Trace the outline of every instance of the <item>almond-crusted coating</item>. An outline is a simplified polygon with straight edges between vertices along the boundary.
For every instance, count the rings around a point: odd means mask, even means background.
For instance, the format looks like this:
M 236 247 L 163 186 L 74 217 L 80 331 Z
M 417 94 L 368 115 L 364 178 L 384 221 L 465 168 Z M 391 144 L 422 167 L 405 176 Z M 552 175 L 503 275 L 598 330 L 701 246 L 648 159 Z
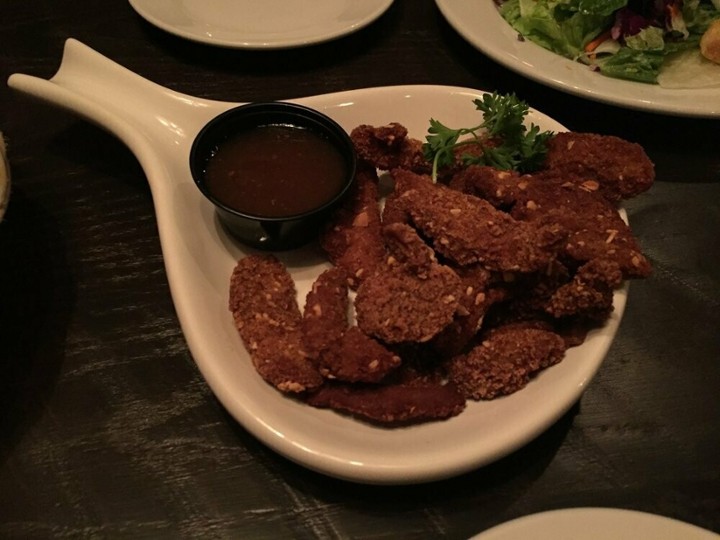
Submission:
M 571 182 L 567 182 L 560 178 L 546 176 L 528 177 L 529 184 L 520 194 L 510 214 L 517 219 L 534 223 L 538 226 L 548 222 L 559 224 L 569 235 L 562 251 L 564 255 L 582 264 L 595 259 L 614 260 L 619 266 L 625 278 L 636 278 L 647 277 L 651 272 L 650 265 L 628 225 L 623 221 L 614 205 L 595 192 L 589 191 Z
M 306 353 L 312 358 L 319 358 L 321 354 L 331 348 L 342 336 L 348 326 L 348 311 L 349 307 L 348 288 L 345 272 L 336 266 L 323 272 L 315 281 L 306 297 L 302 321 L 303 341 Z
M 460 265 L 480 263 L 489 270 L 504 271 L 532 272 L 543 268 L 555 256 L 559 244 L 564 238 L 559 229 L 551 224 L 541 227 L 517 221 L 507 214 L 496 209 L 486 201 L 439 184 L 432 184 L 430 179 L 407 171 L 395 170 L 393 176 L 415 227 L 426 237 L 430 239 L 436 252 Z
M 274 386 L 280 391 L 288 393 L 299 393 L 318 388 L 323 384 L 323 378 L 312 362 L 306 356 L 302 348 L 302 334 L 300 328 L 292 330 L 286 330 L 281 334 L 266 335 L 261 337 L 256 341 L 246 343 L 256 370 L 265 381 Z
M 606 287 L 591 287 L 575 281 L 559 288 L 550 299 L 546 311 L 554 317 L 558 318 L 562 317 L 579 316 L 605 321 L 613 310 L 613 291 Z
M 368 276 L 372 274 L 385 261 L 386 253 L 381 231 L 380 210 L 378 204 L 378 183 L 376 171 L 366 164 L 361 164 L 358 169 L 352 191 L 343 204 L 335 213 L 321 234 L 320 243 L 332 263 L 345 271 L 349 286 L 354 289 Z
M 302 323 L 303 341 L 307 355 L 314 360 L 321 374 L 326 378 L 352 382 L 378 382 L 400 365 L 401 361 L 399 357 L 391 352 L 371 337 L 364 334 L 356 327 L 348 327 L 348 288 L 343 271 L 336 266 L 323 272 L 316 280 L 307 296 Z
M 396 190 L 393 190 L 386 196 L 382 212 L 381 218 L 383 225 L 402 224 L 411 224 L 411 217 L 408 211 L 405 199 L 401 198 L 401 193 Z
M 383 227 L 382 231 L 390 256 L 387 264 L 401 264 L 406 266 L 409 272 L 421 278 L 425 278 L 432 265 L 437 262 L 434 252 L 419 236 L 413 228 L 403 223 L 392 223 Z
M 450 181 L 448 186 L 453 189 L 482 198 L 497 208 L 509 208 L 514 204 L 525 184 L 521 183 L 521 175 L 515 171 L 503 171 L 487 166 L 474 165 L 461 169 Z
M 375 383 L 381 382 L 401 365 L 401 358 L 387 349 L 373 338 L 363 333 L 357 326 L 352 326 L 344 333 L 341 339 L 320 356 L 320 370 L 325 377 L 341 381 Z
M 462 292 L 462 285 L 457 275 L 450 268 L 435 264 L 429 270 L 426 277 L 422 279 L 400 268 L 388 268 L 375 274 L 362 283 L 357 292 L 355 304 L 358 325 L 364 332 L 377 338 L 386 343 L 417 342 L 427 342 L 451 322 L 459 304 L 459 299 Z
M 456 384 L 463 395 L 473 399 L 492 399 L 500 395 L 507 395 L 522 389 L 529 381 L 531 376 L 541 370 L 562 360 L 565 350 L 564 340 L 555 333 L 531 328 L 500 328 L 487 334 L 486 339 L 467 354 L 453 358 L 448 365 L 450 380 Z
M 641 146 L 614 136 L 587 133 L 563 132 L 556 135 L 548 141 L 548 151 L 544 165 L 546 169 L 552 170 L 562 176 L 575 178 L 580 185 L 585 184 L 588 189 L 595 189 L 608 200 L 615 201 L 635 196 L 649 189 L 654 181 L 655 175 L 654 166 Z
M 296 327 L 300 320 L 300 314 L 297 302 L 295 285 L 290 275 L 282 264 L 273 256 L 264 256 L 252 255 L 240 259 L 233 271 L 230 282 L 229 307 L 242 334 L 245 326 L 263 325 L 279 327 L 279 329 Z
M 557 318 L 573 316 L 578 316 L 590 319 L 604 321 L 613 310 L 613 289 L 619 286 L 622 282 L 622 273 L 617 262 L 601 259 L 595 259 L 580 267 L 570 283 L 560 286 L 550 297 L 546 307 L 546 312 Z
M 551 170 L 531 175 L 522 175 L 497 171 L 489 167 L 471 166 L 457 175 L 451 182 L 451 186 L 464 192 L 484 198 L 496 206 L 508 210 L 516 220 L 533 222 L 539 227 L 548 224 L 559 226 L 568 233 L 567 241 L 562 248 L 561 254 L 581 263 L 596 259 L 608 259 L 616 261 L 620 266 L 626 278 L 646 277 L 651 273 L 650 264 L 642 253 L 638 244 L 630 229 L 621 218 L 614 205 L 599 192 L 599 182 Z
M 459 414 L 465 407 L 465 400 L 452 385 L 428 384 L 419 384 L 411 386 L 399 385 L 331 385 L 327 384 L 314 393 L 308 396 L 308 404 L 320 408 L 328 408 L 373 422 L 388 425 L 408 424 L 448 418 Z
M 460 308 L 456 313 L 453 321 L 440 332 L 432 341 L 432 346 L 443 358 L 449 358 L 461 353 L 473 341 L 481 326 L 484 316 L 492 304 L 502 299 L 503 295 L 496 289 L 491 289 L 492 274 L 477 264 L 469 266 L 454 268 L 461 280 L 462 286 L 462 294 L 459 300 Z
M 307 358 L 302 348 L 301 319 L 294 283 L 284 266 L 273 256 L 250 255 L 238 261 L 230 280 L 229 308 L 232 312 L 236 326 L 257 371 L 264 380 L 284 392 L 296 393 L 316 388 L 324 382 L 319 372 Z
M 396 168 L 401 168 L 423 173 L 429 173 L 431 169 L 430 164 L 424 158 L 421 141 L 408 137 L 407 129 L 399 123 L 392 123 L 388 125 L 376 127 L 368 125 L 361 125 L 352 130 L 351 135 L 356 151 L 361 158 L 381 170 L 390 170 Z

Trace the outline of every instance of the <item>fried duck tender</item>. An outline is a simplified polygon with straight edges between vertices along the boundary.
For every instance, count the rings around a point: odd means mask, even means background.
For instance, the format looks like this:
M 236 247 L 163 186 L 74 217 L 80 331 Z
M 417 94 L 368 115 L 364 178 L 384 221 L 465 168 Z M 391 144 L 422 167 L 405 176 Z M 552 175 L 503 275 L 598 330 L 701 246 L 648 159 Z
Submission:
M 472 343 L 483 323 L 484 318 L 491 306 L 505 298 L 507 293 L 504 288 L 496 283 L 491 273 L 478 265 L 453 268 L 461 279 L 463 292 L 459 300 L 460 306 L 452 323 L 443 329 L 432 341 L 432 348 L 443 357 L 448 358 L 461 353 Z
M 408 137 L 408 130 L 399 123 L 392 123 L 388 125 L 376 127 L 368 125 L 361 125 L 352 130 L 350 135 L 359 156 L 376 168 L 382 170 L 391 170 L 395 168 L 400 168 L 414 171 L 420 173 L 427 173 L 431 172 L 431 167 L 423 155 L 422 142 Z
M 557 134 L 549 140 L 544 168 L 567 178 L 575 178 L 576 183 L 595 181 L 602 196 L 611 201 L 617 201 L 635 196 L 649 189 L 654 181 L 655 176 L 654 165 L 639 144 L 629 142 L 617 137 L 589 133 L 563 132 Z
M 494 291 L 490 290 L 491 273 L 478 265 L 452 268 L 460 279 L 461 293 L 458 299 L 458 306 L 452 321 L 439 332 L 431 341 L 432 349 L 443 356 L 451 356 L 460 352 L 478 331 L 482 317 L 495 298 Z M 433 267 L 437 265 L 437 260 L 434 252 L 409 225 L 402 223 L 391 223 L 383 227 L 383 234 L 391 256 L 388 263 L 392 265 L 402 264 L 405 270 L 425 280 Z
M 361 332 L 356 326 L 348 327 L 348 310 L 349 306 L 348 289 L 344 272 L 336 267 L 324 271 L 316 280 L 307 296 L 302 322 L 303 342 L 307 354 L 315 360 L 321 374 L 326 378 L 352 382 L 379 382 L 401 364 L 400 357 L 389 351 L 377 341 Z
M 323 378 L 315 366 L 305 355 L 302 345 L 301 317 L 294 282 L 284 266 L 275 257 L 250 255 L 239 260 L 233 271 L 230 282 L 229 305 L 236 326 L 257 371 L 264 380 L 283 392 L 298 393 L 317 388 L 323 383 Z
M 378 181 L 375 169 L 366 164 L 361 164 L 358 168 L 352 193 L 334 215 L 321 235 L 320 243 L 332 263 L 345 271 L 349 286 L 355 290 L 363 279 L 373 273 L 385 261 L 386 253 L 381 233 L 381 223 L 378 202 Z
M 396 168 L 392 173 L 396 183 L 395 187 L 398 197 L 393 204 L 402 206 L 410 217 L 413 225 L 426 237 L 430 239 L 436 252 L 459 265 L 479 263 L 488 270 L 514 272 L 533 272 L 543 268 L 553 259 L 564 236 L 559 226 L 551 223 L 538 226 L 520 222 L 481 199 L 442 185 L 432 183 L 429 178 Z
M 458 298 L 462 292 L 460 280 L 454 272 L 446 266 L 434 265 L 428 270 L 426 279 L 421 279 L 399 267 L 388 266 L 364 281 L 358 289 L 355 304 L 358 325 L 364 332 L 377 338 L 386 343 L 427 342 L 451 322 L 458 307 Z
M 598 183 L 594 181 L 577 184 L 553 173 L 544 173 L 522 176 L 517 173 L 497 171 L 489 167 L 471 166 L 454 178 L 450 187 L 488 199 L 492 204 L 507 209 L 513 218 L 540 227 L 547 223 L 560 226 L 569 235 L 559 255 L 581 265 L 596 258 L 615 261 L 619 266 L 625 278 L 643 278 L 651 274 L 651 268 L 630 228 L 622 219 L 614 205 L 598 193 Z
M 580 267 L 573 277 L 572 281 L 557 288 L 550 298 L 545 308 L 546 312 L 556 318 L 578 316 L 593 320 L 603 321 L 609 316 L 613 309 L 613 290 L 621 285 L 623 278 L 621 270 L 616 262 L 603 259 L 595 259 Z
M 462 284 L 456 273 L 448 267 L 438 264 L 432 251 L 408 225 L 394 224 L 387 229 L 386 234 L 391 245 L 395 244 L 395 256 L 389 257 L 387 264 L 363 282 L 357 291 L 355 302 L 357 322 L 360 329 L 388 344 L 429 341 L 451 322 L 459 306 L 459 299 L 462 292 Z
M 558 363 L 562 360 L 565 352 L 565 343 L 559 335 L 542 329 L 510 326 L 500 327 L 490 331 L 482 342 L 465 355 L 456 356 L 448 362 L 449 379 L 456 384 L 462 394 L 469 399 L 490 399 L 515 392 L 525 387 L 533 376 L 541 370 Z
M 372 422 L 387 425 L 395 425 L 417 423 L 426 421 L 443 419 L 458 415 L 466 407 L 466 401 L 452 384 L 417 384 L 410 385 L 341 385 L 327 384 L 307 397 L 307 403 L 318 408 L 328 408 L 347 413 Z
M 384 226 L 382 230 L 384 239 L 390 255 L 387 261 L 389 265 L 403 265 L 405 270 L 422 279 L 426 279 L 430 270 L 437 262 L 435 254 L 431 248 L 422 240 L 414 229 L 405 223 L 391 223 Z

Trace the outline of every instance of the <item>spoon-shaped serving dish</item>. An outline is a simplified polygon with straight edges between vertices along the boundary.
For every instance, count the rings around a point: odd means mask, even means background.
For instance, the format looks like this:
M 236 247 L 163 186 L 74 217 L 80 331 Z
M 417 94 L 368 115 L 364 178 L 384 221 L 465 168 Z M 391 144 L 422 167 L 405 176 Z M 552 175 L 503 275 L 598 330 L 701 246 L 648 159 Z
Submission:
M 286 397 L 262 381 L 255 372 L 227 310 L 229 279 L 235 263 L 250 250 L 232 239 L 218 221 L 214 207 L 195 187 L 188 165 L 190 149 L 195 136 L 211 119 L 239 103 L 218 102 L 180 94 L 139 77 L 75 40 L 68 40 L 59 70 L 49 81 L 17 73 L 9 78 L 10 87 L 74 112 L 108 130 L 129 147 L 143 168 L 151 188 L 168 279 L 177 314 L 191 352 L 204 378 L 223 405 L 246 429 L 272 449 L 302 465 L 325 474 L 358 482 L 390 484 L 415 483 L 449 477 L 489 463 L 528 443 L 563 415 L 578 399 L 598 369 L 617 330 L 625 304 L 626 288 L 615 293 L 615 311 L 605 326 L 589 335 L 584 345 L 569 350 L 563 362 L 544 371 L 522 391 L 494 401 L 469 403 L 465 412 L 447 421 L 390 429 L 369 425 L 327 410 L 315 409 Z M 396 86 L 343 92 L 292 100 L 327 114 L 348 131 L 361 123 L 380 125 L 395 121 L 405 125 L 412 137 L 423 139 L 431 116 L 449 125 L 465 125 L 478 114 L 471 101 L 483 92 L 463 88 L 436 86 Z M 295 280 L 301 305 L 315 277 L 328 265 L 317 246 L 311 245 L 277 254 Z M 564 127 L 533 109 L 527 119 L 545 130 L 564 131 Z

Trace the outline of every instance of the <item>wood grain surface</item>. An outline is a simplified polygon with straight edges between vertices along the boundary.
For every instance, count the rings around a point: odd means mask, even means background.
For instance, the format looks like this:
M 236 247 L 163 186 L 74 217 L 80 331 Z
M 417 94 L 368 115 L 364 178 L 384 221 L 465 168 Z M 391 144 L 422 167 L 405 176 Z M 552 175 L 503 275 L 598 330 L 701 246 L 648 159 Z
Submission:
M 360 32 L 327 44 L 286 51 L 233 51 L 183 41 L 149 25 L 123 0 L 4 0 L 0 28 L 0 130 L 6 134 L 14 185 L 7 214 L 0 226 L 0 538 L 249 538 L 462 539 L 509 519 L 540 511 L 573 506 L 612 506 L 662 514 L 720 532 L 720 122 L 641 113 L 583 100 L 544 87 L 508 71 L 468 45 L 448 26 L 431 0 L 398 0 L 382 18 Z M 233 101 L 284 99 L 357 88 L 401 84 L 444 84 L 515 93 L 572 130 L 613 134 L 641 143 L 657 165 L 657 182 L 652 191 L 627 204 L 630 221 L 655 269 L 652 278 L 632 284 L 622 327 L 598 375 L 573 409 L 530 444 L 496 463 L 460 477 L 429 485 L 390 487 L 356 485 L 318 475 L 281 458 L 254 439 L 224 411 L 200 376 L 183 338 L 168 290 L 150 192 L 138 162 L 118 140 L 84 121 L 10 90 L 4 82 L 15 71 L 50 78 L 59 65 L 63 42 L 72 36 L 148 79 L 186 94 Z

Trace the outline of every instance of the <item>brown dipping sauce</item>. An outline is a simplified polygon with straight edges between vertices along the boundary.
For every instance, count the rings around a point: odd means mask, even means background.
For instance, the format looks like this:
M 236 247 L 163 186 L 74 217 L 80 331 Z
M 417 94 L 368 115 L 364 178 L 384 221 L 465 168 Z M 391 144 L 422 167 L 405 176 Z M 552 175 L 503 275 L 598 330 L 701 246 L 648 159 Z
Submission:
M 205 172 L 205 180 L 208 191 L 222 204 L 243 213 L 263 217 L 286 217 L 304 213 L 319 207 L 328 202 L 339 193 L 345 184 L 347 172 L 347 165 L 342 155 L 331 142 L 309 129 L 284 125 L 266 125 L 252 128 L 234 135 L 221 143 L 207 164 Z

